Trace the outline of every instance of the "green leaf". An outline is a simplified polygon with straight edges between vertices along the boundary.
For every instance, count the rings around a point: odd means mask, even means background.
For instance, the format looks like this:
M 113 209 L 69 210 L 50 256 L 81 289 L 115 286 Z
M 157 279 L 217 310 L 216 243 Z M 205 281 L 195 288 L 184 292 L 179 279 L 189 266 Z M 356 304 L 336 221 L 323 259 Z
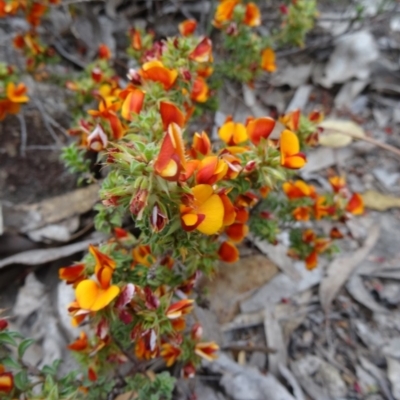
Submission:
M 34 339 L 23 339 L 25 340 L 21 341 L 18 347 L 18 356 L 21 360 L 23 356 L 28 348 L 34 343 Z
M 11 345 L 13 346 L 17 346 L 17 343 L 14 338 L 13 332 L 5 331 L 7 332 L 1 332 L 0 335 L 0 343 L 5 344 Z
M 10 356 L 7 356 L 1 360 L 1 364 L 7 368 L 12 369 L 20 369 L 21 367 L 21 365 L 15 360 Z
M 23 370 L 19 372 L 14 376 L 14 383 L 17 388 L 22 391 L 25 391 L 29 383 L 28 376 L 26 370 Z

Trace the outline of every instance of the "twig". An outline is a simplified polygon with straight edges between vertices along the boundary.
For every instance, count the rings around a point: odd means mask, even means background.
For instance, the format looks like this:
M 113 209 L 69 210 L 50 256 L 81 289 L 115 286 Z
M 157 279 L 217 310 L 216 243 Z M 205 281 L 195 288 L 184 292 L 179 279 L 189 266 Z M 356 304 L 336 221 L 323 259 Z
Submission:
M 44 145 L 29 145 L 31 146 L 26 146 L 26 150 L 28 151 L 32 150 L 39 150 L 50 151 L 59 150 L 60 148 L 60 146 Z
M 26 153 L 27 141 L 27 135 L 26 122 L 23 114 L 21 110 L 19 114 L 17 114 L 17 117 L 20 123 L 21 131 L 21 136 L 20 155 L 23 157 L 25 157 Z
M 324 128 L 325 131 L 331 131 L 332 133 L 336 132 L 337 133 L 343 134 L 353 138 L 353 139 L 365 141 L 374 145 L 381 148 L 400 156 L 400 149 L 388 144 L 366 136 L 361 137 L 361 136 L 344 131 L 336 129 L 334 129 Z
M 82 69 L 85 69 L 86 65 L 85 63 L 78 59 L 67 51 L 62 45 L 59 41 L 55 40 L 52 44 L 59 54 L 64 58 L 69 61 L 76 66 Z
M 41 114 L 43 119 L 44 124 L 46 128 L 49 132 L 52 137 L 57 144 L 62 145 L 62 142 L 53 129 L 53 128 L 50 124 L 45 111 L 41 103 L 35 99 L 32 99 L 34 104 Z
M 277 351 L 276 349 L 265 346 L 253 346 L 247 345 L 229 344 L 222 347 L 222 350 L 241 351 L 249 352 L 253 352 L 257 351 L 265 353 L 276 353 Z

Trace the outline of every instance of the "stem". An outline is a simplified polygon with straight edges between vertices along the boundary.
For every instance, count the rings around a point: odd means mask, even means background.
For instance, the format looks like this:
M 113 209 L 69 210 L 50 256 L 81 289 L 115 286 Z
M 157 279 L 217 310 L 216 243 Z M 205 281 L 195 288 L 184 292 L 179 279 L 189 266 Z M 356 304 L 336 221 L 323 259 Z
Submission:
M 398 149 L 398 148 L 388 144 L 366 136 L 365 137 L 361 137 L 352 133 L 340 130 L 334 129 L 326 129 L 324 128 L 325 131 L 329 131 L 338 133 L 346 135 L 353 138 L 353 139 L 360 140 L 373 144 L 376 146 L 400 156 L 400 149 Z

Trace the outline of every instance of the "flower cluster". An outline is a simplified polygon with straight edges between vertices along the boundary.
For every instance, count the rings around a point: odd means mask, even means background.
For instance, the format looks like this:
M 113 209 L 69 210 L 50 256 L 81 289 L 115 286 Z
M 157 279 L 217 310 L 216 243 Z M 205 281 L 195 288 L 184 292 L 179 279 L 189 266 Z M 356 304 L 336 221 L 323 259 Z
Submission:
M 0 121 L 4 120 L 5 117 L 9 114 L 18 114 L 20 110 L 21 106 L 29 101 L 29 97 L 27 95 L 27 88 L 22 82 L 18 82 L 18 78 L 13 67 L 2 63 L 0 63 Z
M 14 0 L 10 1 L 0 0 L 0 18 L 10 17 L 15 15 L 22 14 L 29 25 L 29 30 L 19 33 L 14 37 L 13 42 L 14 47 L 22 52 L 26 58 L 26 66 L 27 70 L 33 72 L 39 67 L 44 67 L 55 55 L 54 49 L 43 44 L 39 36 L 37 28 L 41 25 L 43 18 L 48 11 L 50 6 L 59 4 L 61 0 L 43 0 L 39 1 L 33 0 Z

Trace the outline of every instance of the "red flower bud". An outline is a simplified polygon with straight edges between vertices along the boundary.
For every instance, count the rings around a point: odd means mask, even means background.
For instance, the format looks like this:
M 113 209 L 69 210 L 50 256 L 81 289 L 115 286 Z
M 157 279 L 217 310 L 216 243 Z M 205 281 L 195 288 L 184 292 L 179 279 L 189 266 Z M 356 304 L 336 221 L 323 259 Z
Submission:
M 103 74 L 101 69 L 97 67 L 95 67 L 91 72 L 91 76 L 93 80 L 97 83 L 99 83 L 101 81 Z
M 105 133 L 102 127 L 98 124 L 89 136 L 88 136 L 87 140 L 88 144 L 88 148 L 94 151 L 98 152 L 106 148 L 108 141 L 107 135 Z
M 147 204 L 148 196 L 149 195 L 148 190 L 144 189 L 138 189 L 135 195 L 132 197 L 129 208 L 131 213 L 136 216 L 138 220 L 140 220 L 143 214 L 145 208 Z
M 201 325 L 199 323 L 195 323 L 192 328 L 191 332 L 191 336 L 193 340 L 198 340 L 202 337 L 203 333 L 203 329 Z
M 132 84 L 137 85 L 141 85 L 142 81 L 141 82 L 141 77 L 137 70 L 136 70 L 132 68 L 128 71 L 127 77 L 130 81 Z
M 153 229 L 153 231 L 157 233 L 163 230 L 166 225 L 168 221 L 168 218 L 165 211 L 162 211 L 159 205 L 156 203 L 153 208 L 150 218 L 150 223 Z
M 0 331 L 5 330 L 8 326 L 8 321 L 5 319 L 0 319 Z
M 283 4 L 279 6 L 279 9 L 282 14 L 287 15 L 289 11 L 287 6 L 284 4 Z

